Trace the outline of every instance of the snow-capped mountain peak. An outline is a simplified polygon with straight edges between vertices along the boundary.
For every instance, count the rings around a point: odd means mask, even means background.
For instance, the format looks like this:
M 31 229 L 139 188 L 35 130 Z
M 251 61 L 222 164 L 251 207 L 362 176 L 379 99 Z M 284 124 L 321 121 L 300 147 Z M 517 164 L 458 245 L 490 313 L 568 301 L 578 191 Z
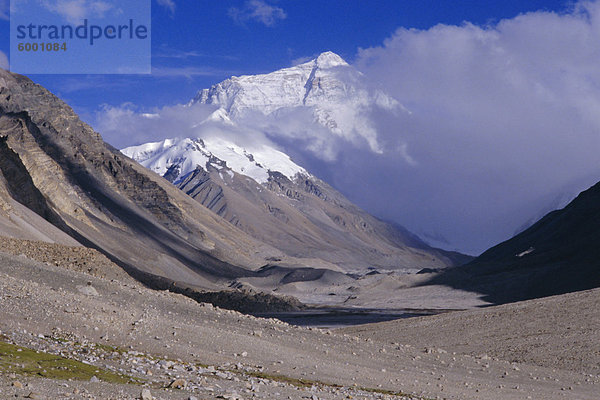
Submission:
M 324 52 L 313 60 L 291 67 L 278 70 L 269 74 L 235 76 L 200 91 L 190 103 L 218 105 L 234 123 L 253 112 L 268 116 L 285 114 L 300 109 L 304 109 L 312 114 L 314 123 L 323 127 L 332 134 L 350 140 L 365 139 L 372 151 L 380 152 L 376 130 L 369 116 L 369 112 L 375 107 L 388 110 L 403 109 L 398 102 L 381 91 L 368 90 L 361 81 L 362 74 L 333 52 Z
M 273 146 L 256 144 L 249 147 L 248 140 L 255 130 L 260 131 L 264 125 L 272 129 L 289 129 L 278 124 L 281 118 L 301 110 L 302 119 L 312 115 L 314 125 L 305 121 L 298 125 L 306 129 L 314 129 L 321 134 L 329 133 L 352 141 L 359 139 L 365 140 L 372 151 L 380 151 L 376 130 L 368 112 L 374 108 L 393 110 L 401 107 L 397 101 L 380 91 L 369 90 L 362 82 L 362 74 L 334 52 L 325 52 L 310 61 L 291 67 L 260 75 L 235 76 L 201 91 L 189 104 L 197 103 L 216 106 L 214 111 L 205 119 L 192 127 L 198 128 L 200 139 L 170 139 L 127 148 L 121 151 L 162 176 L 168 173 L 168 179 L 176 182 L 199 166 L 203 168 L 226 166 L 233 171 L 250 177 L 260 183 L 268 182 L 269 172 L 278 172 L 292 180 L 299 173 L 306 174 L 305 170 Z M 221 136 L 217 138 L 219 125 L 233 127 L 238 130 L 249 128 L 243 146 Z M 267 119 L 263 121 L 253 117 L 262 114 Z
M 325 52 L 312 60 L 296 66 L 279 70 L 268 74 L 254 75 L 234 76 L 207 89 L 200 90 L 191 103 L 213 104 L 222 107 L 231 117 L 236 118 L 251 110 L 269 114 L 281 108 L 301 106 L 320 103 L 315 97 L 322 101 L 325 94 L 332 100 L 340 100 L 344 94 L 344 84 L 335 77 L 335 69 L 354 69 L 339 56 L 331 52 Z
M 175 184 L 198 167 L 205 169 L 214 168 L 220 170 L 224 168 L 249 177 L 260 183 L 267 183 L 270 172 L 278 172 L 291 180 L 299 174 L 309 176 L 306 170 L 293 162 L 287 155 L 272 147 L 265 145 L 258 145 L 250 152 L 244 148 L 222 138 L 213 137 L 202 139 L 168 139 L 158 142 L 147 143 L 137 146 L 132 146 L 121 150 L 122 153 L 137 161 L 144 166 L 162 176 L 166 175 L 169 170 L 170 178 Z
M 308 62 L 313 63 L 319 68 L 331 68 L 341 66 L 350 66 L 343 58 L 336 54 L 330 51 L 321 53 L 315 60 Z

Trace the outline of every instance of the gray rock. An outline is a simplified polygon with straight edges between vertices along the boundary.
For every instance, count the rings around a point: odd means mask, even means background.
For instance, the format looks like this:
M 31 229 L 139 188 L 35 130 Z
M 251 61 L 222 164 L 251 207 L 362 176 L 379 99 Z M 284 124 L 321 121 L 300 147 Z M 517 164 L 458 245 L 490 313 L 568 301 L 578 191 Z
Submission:
M 82 294 L 86 295 L 87 296 L 99 296 L 99 294 L 95 288 L 93 286 L 89 285 L 87 286 L 77 286 L 77 290 Z
M 183 379 L 175 379 L 170 383 L 168 387 L 171 388 L 178 389 L 182 389 L 186 387 L 187 386 L 187 382 Z
M 143 389 L 142 389 L 140 397 L 141 400 L 152 400 L 153 398 L 153 397 L 149 389 L 145 388 Z
M 24 387 L 22 383 L 18 381 L 13 381 L 15 382 L 12 382 L 11 386 L 12 386 L 18 389 L 23 389 Z

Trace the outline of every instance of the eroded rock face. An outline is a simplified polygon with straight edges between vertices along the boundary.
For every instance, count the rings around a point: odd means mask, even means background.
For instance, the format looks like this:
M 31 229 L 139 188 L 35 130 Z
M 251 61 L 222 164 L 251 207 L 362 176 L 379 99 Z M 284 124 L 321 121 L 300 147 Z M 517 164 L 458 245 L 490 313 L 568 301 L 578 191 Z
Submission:
M 279 255 L 277 251 L 256 241 L 190 199 L 163 179 L 146 170 L 104 142 L 100 135 L 79 119 L 70 107 L 43 88 L 24 77 L 0 70 L 0 171 L 9 196 L 81 242 L 100 249 L 111 258 L 127 268 L 206 288 L 221 287 L 220 280 L 251 274 L 245 267 L 254 268 L 265 264 L 265 258 Z

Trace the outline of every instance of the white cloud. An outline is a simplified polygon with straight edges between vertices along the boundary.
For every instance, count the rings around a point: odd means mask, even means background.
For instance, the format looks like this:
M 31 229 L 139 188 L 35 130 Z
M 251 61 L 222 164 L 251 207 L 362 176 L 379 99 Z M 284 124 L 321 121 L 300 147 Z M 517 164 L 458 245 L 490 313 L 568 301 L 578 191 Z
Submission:
M 0 68 L 2 68 L 8 70 L 9 68 L 9 63 L 8 58 L 4 52 L 0 51 Z
M 114 4 L 105 1 L 95 0 L 43 0 L 42 3 L 47 9 L 60 15 L 69 22 L 74 24 L 81 23 L 85 18 L 96 17 L 103 18 L 107 12 L 115 8 Z
M 305 63 L 314 59 L 319 56 L 316 53 L 315 55 L 309 56 L 303 56 L 292 59 L 291 64 L 291 66 L 296 66 Z
M 262 0 L 248 0 L 245 4 L 244 8 L 233 7 L 228 10 L 228 14 L 236 23 L 243 24 L 250 20 L 254 20 L 263 24 L 269 27 L 274 25 L 279 20 L 285 19 L 288 16 L 282 8 L 270 5 L 266 2 Z
M 94 128 L 99 132 L 107 142 L 118 148 L 169 138 L 226 137 L 240 146 L 251 146 L 261 143 L 267 143 L 276 147 L 264 134 L 257 130 L 246 127 L 239 127 L 213 123 L 201 124 L 216 110 L 216 106 L 197 104 L 190 106 L 180 105 L 170 106 L 148 110 L 141 110 L 129 102 L 118 107 L 105 105 L 95 116 Z
M 171 15 L 174 15 L 175 13 L 176 5 L 174 1 L 172 0 L 157 0 L 157 3 L 165 8 L 170 11 Z
M 349 192 L 357 182 L 368 182 L 380 198 L 374 200 L 371 191 L 356 194 L 355 199 L 383 216 L 406 223 L 410 229 L 444 235 L 465 250 L 478 251 L 512 235 L 517 227 L 534 214 L 542 198 L 575 181 L 580 189 L 600 178 L 597 156 L 600 146 L 600 55 L 598 44 L 600 35 L 600 2 L 585 1 L 577 4 L 571 12 L 561 14 L 545 12 L 528 13 L 492 26 L 479 27 L 468 23 L 461 26 L 438 25 L 427 30 L 399 29 L 380 46 L 359 51 L 357 65 L 376 87 L 383 87 L 413 113 L 395 118 L 378 116 L 378 137 L 386 149 L 399 149 L 380 158 L 347 148 L 343 158 L 354 162 L 353 171 L 360 170 L 350 179 L 341 172 L 336 175 L 337 185 Z M 386 178 L 379 178 L 384 170 Z

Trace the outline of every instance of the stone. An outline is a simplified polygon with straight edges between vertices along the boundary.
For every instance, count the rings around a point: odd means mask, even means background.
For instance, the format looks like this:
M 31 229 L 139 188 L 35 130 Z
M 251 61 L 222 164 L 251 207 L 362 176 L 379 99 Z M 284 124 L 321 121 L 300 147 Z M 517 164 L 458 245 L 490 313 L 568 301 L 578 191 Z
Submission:
M 11 386 L 12 386 L 18 389 L 23 389 L 24 387 L 22 383 L 18 381 L 13 381 L 15 382 L 12 382 Z
M 140 397 L 141 400 L 152 400 L 153 398 L 153 397 L 149 389 L 145 388 L 143 389 L 142 389 Z
M 77 286 L 77 290 L 82 294 L 93 297 L 95 296 L 99 296 L 99 294 L 96 289 L 92 286 L 90 285 L 86 285 L 88 286 Z
M 92 383 L 97 383 L 101 381 L 95 376 L 92 376 L 90 379 L 91 384 Z
M 168 387 L 170 388 L 177 389 L 182 389 L 186 387 L 187 383 L 184 379 L 178 378 L 180 379 L 176 379 L 171 382 Z

